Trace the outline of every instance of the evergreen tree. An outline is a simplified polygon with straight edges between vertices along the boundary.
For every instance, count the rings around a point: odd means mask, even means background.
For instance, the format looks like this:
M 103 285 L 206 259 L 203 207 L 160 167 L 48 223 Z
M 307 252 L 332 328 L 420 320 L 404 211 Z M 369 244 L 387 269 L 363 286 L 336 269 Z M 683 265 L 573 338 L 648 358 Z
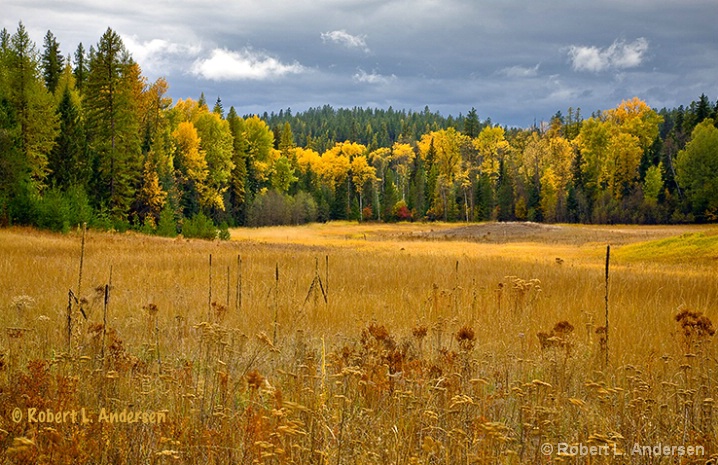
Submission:
M 79 43 L 74 55 L 74 63 L 73 74 L 75 78 L 76 82 L 75 84 L 78 91 L 83 91 L 88 72 L 88 66 L 87 62 L 86 53 L 82 43 Z
M 6 96 L 6 92 L 0 81 L 0 226 L 6 226 L 14 220 L 15 215 L 13 210 L 18 209 L 13 204 L 12 200 L 18 195 L 26 183 L 25 172 L 18 136 L 18 123 L 15 110 Z M 4 69 L 4 62 L 0 56 L 0 70 Z
M 426 206 L 427 212 L 433 208 L 433 201 L 437 183 L 437 179 L 439 175 L 439 169 L 436 161 L 437 156 L 436 150 L 433 137 L 430 142 L 429 148 L 426 154 L 426 162 L 427 180 L 426 184 L 424 205 Z
M 411 171 L 409 183 L 409 198 L 408 207 L 415 212 L 415 218 L 423 218 L 427 212 L 426 202 L 427 176 L 424 159 L 420 156 L 416 156 L 414 159 L 414 165 Z
M 35 46 L 30 39 L 22 23 L 20 23 L 17 32 L 11 37 L 8 52 L 7 88 L 9 101 L 16 111 L 19 133 L 19 146 L 25 169 L 29 176 L 28 181 L 34 191 L 39 192 L 43 189 L 48 172 L 48 155 L 54 146 L 59 126 L 53 96 L 48 92 L 40 78 L 40 69 Z
M 291 156 L 290 152 L 295 146 L 294 139 L 290 123 L 285 121 L 279 137 L 279 143 L 278 148 L 282 155 L 283 156 L 289 159 Z
M 101 38 L 96 51 L 90 58 L 85 92 L 88 138 L 95 168 L 94 184 L 97 204 L 107 207 L 115 219 L 127 220 L 130 206 L 142 175 L 142 166 L 137 103 L 135 99 L 139 76 L 138 69 L 129 56 L 118 34 L 108 28 Z
M 231 107 L 227 116 L 230 131 L 233 137 L 232 158 L 233 168 L 231 174 L 229 194 L 229 204 L 227 208 L 235 224 L 240 225 L 246 224 L 247 205 L 251 198 L 251 193 L 248 188 L 248 162 L 247 158 L 248 146 L 245 131 L 244 120 L 238 116 L 234 107 Z
M 52 32 L 48 30 L 44 39 L 44 50 L 42 56 L 42 65 L 43 75 L 46 87 L 51 93 L 54 93 L 58 83 L 61 74 L 64 68 L 64 58 L 60 52 L 59 44 Z
M 217 114 L 220 118 L 224 119 L 225 115 L 224 116 L 224 111 L 222 103 L 221 98 L 218 96 L 214 106 L 213 109 L 213 113 Z
M 500 174 L 497 189 L 497 196 L 498 210 L 497 221 L 511 221 L 515 219 L 514 210 L 514 185 L 508 169 L 507 169 L 505 161 L 502 160 L 500 164 Z
M 51 185 L 65 191 L 71 186 L 77 186 L 85 189 L 89 180 L 89 165 L 87 159 L 87 147 L 85 134 L 81 116 L 81 109 L 72 97 L 72 91 L 69 86 L 65 86 L 57 109 L 60 119 L 60 131 L 57 139 L 57 143 L 51 152 L 49 159 L 50 174 L 49 179 Z
M 467 115 L 464 121 L 463 134 L 473 139 L 477 137 L 481 129 L 479 120 L 476 109 L 472 107 L 472 108 Z

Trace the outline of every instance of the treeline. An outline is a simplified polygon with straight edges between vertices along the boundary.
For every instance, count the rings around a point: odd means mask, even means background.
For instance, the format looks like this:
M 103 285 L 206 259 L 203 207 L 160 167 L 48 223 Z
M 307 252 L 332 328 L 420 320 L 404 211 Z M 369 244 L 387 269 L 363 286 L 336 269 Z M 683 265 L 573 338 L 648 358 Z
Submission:
M 490 119 L 481 124 L 475 109 L 472 108 L 467 116 L 459 115 L 455 117 L 450 115 L 446 117 L 437 112 L 431 112 L 428 106 L 421 112 L 403 110 L 368 108 L 355 107 L 350 109 L 344 108 L 336 109 L 329 105 L 312 108 L 294 115 L 290 108 L 262 115 L 262 119 L 274 129 L 276 141 L 280 139 L 280 132 L 285 123 L 289 123 L 297 146 L 310 147 L 321 153 L 329 149 L 338 141 L 352 141 L 364 145 L 371 150 L 380 147 L 389 147 L 396 141 L 415 141 L 420 139 L 422 135 L 430 132 L 451 127 L 465 129 L 469 127 L 474 130 L 470 137 L 475 137 L 483 125 L 491 125 Z
M 111 28 L 87 51 L 80 43 L 72 56 L 64 56 L 54 35 L 49 31 L 39 52 L 21 23 L 15 33 L 0 31 L 0 224 L 32 224 L 61 231 L 85 222 L 97 228 L 136 229 L 155 234 L 214 237 L 217 225 L 226 226 L 288 224 L 344 219 L 384 221 L 442 220 L 446 221 L 525 220 L 553 222 L 646 223 L 714 221 L 718 214 L 718 107 L 704 95 L 685 108 L 655 110 L 636 98 L 584 119 L 578 109 L 556 114 L 548 123 L 526 129 L 504 128 L 479 118 L 475 109 L 455 118 L 425 111 L 315 108 L 296 114 L 288 109 L 275 114 L 240 116 L 233 107 L 226 112 L 219 97 L 211 109 L 204 98 L 173 101 L 167 97 L 168 83 L 162 78 L 150 83 Z

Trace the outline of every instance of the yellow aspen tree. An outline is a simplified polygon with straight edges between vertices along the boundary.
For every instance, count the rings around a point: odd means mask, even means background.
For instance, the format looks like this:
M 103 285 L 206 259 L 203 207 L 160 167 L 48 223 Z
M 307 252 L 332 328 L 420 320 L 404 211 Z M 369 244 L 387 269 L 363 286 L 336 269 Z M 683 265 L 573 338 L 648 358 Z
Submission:
M 322 162 L 322 159 L 319 153 L 312 149 L 308 148 L 297 147 L 291 150 L 291 155 L 296 161 L 299 173 L 306 174 L 311 171 L 316 174 L 319 173 Z
M 399 182 L 399 192 L 400 190 L 402 200 L 406 200 L 406 193 L 407 181 L 410 173 L 410 169 L 415 157 L 415 153 L 413 148 L 410 144 L 395 142 L 391 149 L 391 160 Z
M 321 156 L 322 160 L 322 164 L 320 168 L 320 177 L 324 185 L 334 192 L 339 184 L 347 182 L 351 164 L 349 157 L 335 147 L 327 151 Z
M 541 185 L 541 195 L 540 204 L 545 221 L 550 222 L 555 222 L 557 217 L 558 193 L 558 182 L 557 177 L 551 167 L 545 169 L 540 181 Z
M 376 169 L 368 164 L 366 156 L 356 156 L 351 163 L 351 174 L 353 183 L 356 191 L 359 196 L 359 212 L 363 212 L 363 191 L 368 182 L 376 180 Z M 359 218 L 361 219 L 362 215 L 360 213 Z
M 481 161 L 480 165 L 482 173 L 488 175 L 494 184 L 499 175 L 500 163 L 501 158 L 508 152 L 510 145 L 506 140 L 504 129 L 498 126 L 492 127 L 487 126 L 481 131 L 479 135 L 474 141 L 475 148 L 477 149 Z

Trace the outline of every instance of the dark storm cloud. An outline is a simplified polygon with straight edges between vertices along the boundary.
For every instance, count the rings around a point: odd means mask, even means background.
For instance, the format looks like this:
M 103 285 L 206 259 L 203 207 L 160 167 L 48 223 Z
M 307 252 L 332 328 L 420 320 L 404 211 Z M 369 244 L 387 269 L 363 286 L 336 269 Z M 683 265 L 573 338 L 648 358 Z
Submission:
M 636 0 L 629 2 L 615 0 L 530 2 L 514 0 L 396 0 L 234 1 L 141 1 L 107 2 L 96 0 L 71 1 L 5 0 L 1 25 L 13 33 L 22 20 L 40 48 L 46 30 L 53 30 L 67 54 L 80 42 L 94 45 L 108 26 L 119 32 L 148 78 L 167 77 L 173 98 L 197 97 L 203 91 L 210 100 L 220 95 L 226 108 L 233 104 L 240 113 L 272 111 L 290 107 L 296 111 L 325 104 L 337 106 L 378 106 L 422 110 L 426 105 L 445 114 L 465 113 L 471 108 L 501 124 L 525 126 L 549 118 L 557 111 L 580 106 L 585 114 L 617 105 L 621 100 L 639 96 L 655 107 L 685 105 L 703 92 L 716 99 L 718 67 L 714 0 Z

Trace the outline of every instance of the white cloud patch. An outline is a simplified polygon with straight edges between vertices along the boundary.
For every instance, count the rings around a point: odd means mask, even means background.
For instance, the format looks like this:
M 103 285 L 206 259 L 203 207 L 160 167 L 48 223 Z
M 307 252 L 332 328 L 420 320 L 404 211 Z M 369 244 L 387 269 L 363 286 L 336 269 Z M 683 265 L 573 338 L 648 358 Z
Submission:
M 538 75 L 540 64 L 530 67 L 515 66 L 504 68 L 498 72 L 500 74 L 510 78 L 525 78 L 534 77 Z
M 612 45 L 607 48 L 602 49 L 594 46 L 571 46 L 568 51 L 572 66 L 575 71 L 580 71 L 599 72 L 611 69 L 624 69 L 636 67 L 642 64 L 646 53 L 649 47 L 649 43 L 646 39 L 641 37 L 632 42 L 628 43 L 622 40 L 615 41 Z
M 388 84 L 396 80 L 396 76 L 394 74 L 390 75 L 382 75 L 375 72 L 368 73 L 360 68 L 357 73 L 353 75 L 353 80 L 356 82 L 369 84 L 382 85 Z
M 353 49 L 360 49 L 366 53 L 370 52 L 365 40 L 365 36 L 352 35 L 344 30 L 334 30 L 336 31 L 326 32 L 321 34 L 322 42 L 331 42 Z
M 141 41 L 135 36 L 122 36 L 124 45 L 131 54 L 134 60 L 142 66 L 145 71 L 162 73 L 167 71 L 167 68 L 179 58 L 184 57 L 194 57 L 200 54 L 201 50 L 201 46 L 197 44 L 183 44 L 175 43 L 162 39 L 155 39 L 147 41 Z
M 245 48 L 239 51 L 234 51 L 216 48 L 212 51 L 209 58 L 195 60 L 191 70 L 192 74 L 208 79 L 217 81 L 238 80 L 262 80 L 275 78 L 290 74 L 300 74 L 306 69 L 297 62 L 285 64 L 263 52 L 256 51 L 250 48 Z

